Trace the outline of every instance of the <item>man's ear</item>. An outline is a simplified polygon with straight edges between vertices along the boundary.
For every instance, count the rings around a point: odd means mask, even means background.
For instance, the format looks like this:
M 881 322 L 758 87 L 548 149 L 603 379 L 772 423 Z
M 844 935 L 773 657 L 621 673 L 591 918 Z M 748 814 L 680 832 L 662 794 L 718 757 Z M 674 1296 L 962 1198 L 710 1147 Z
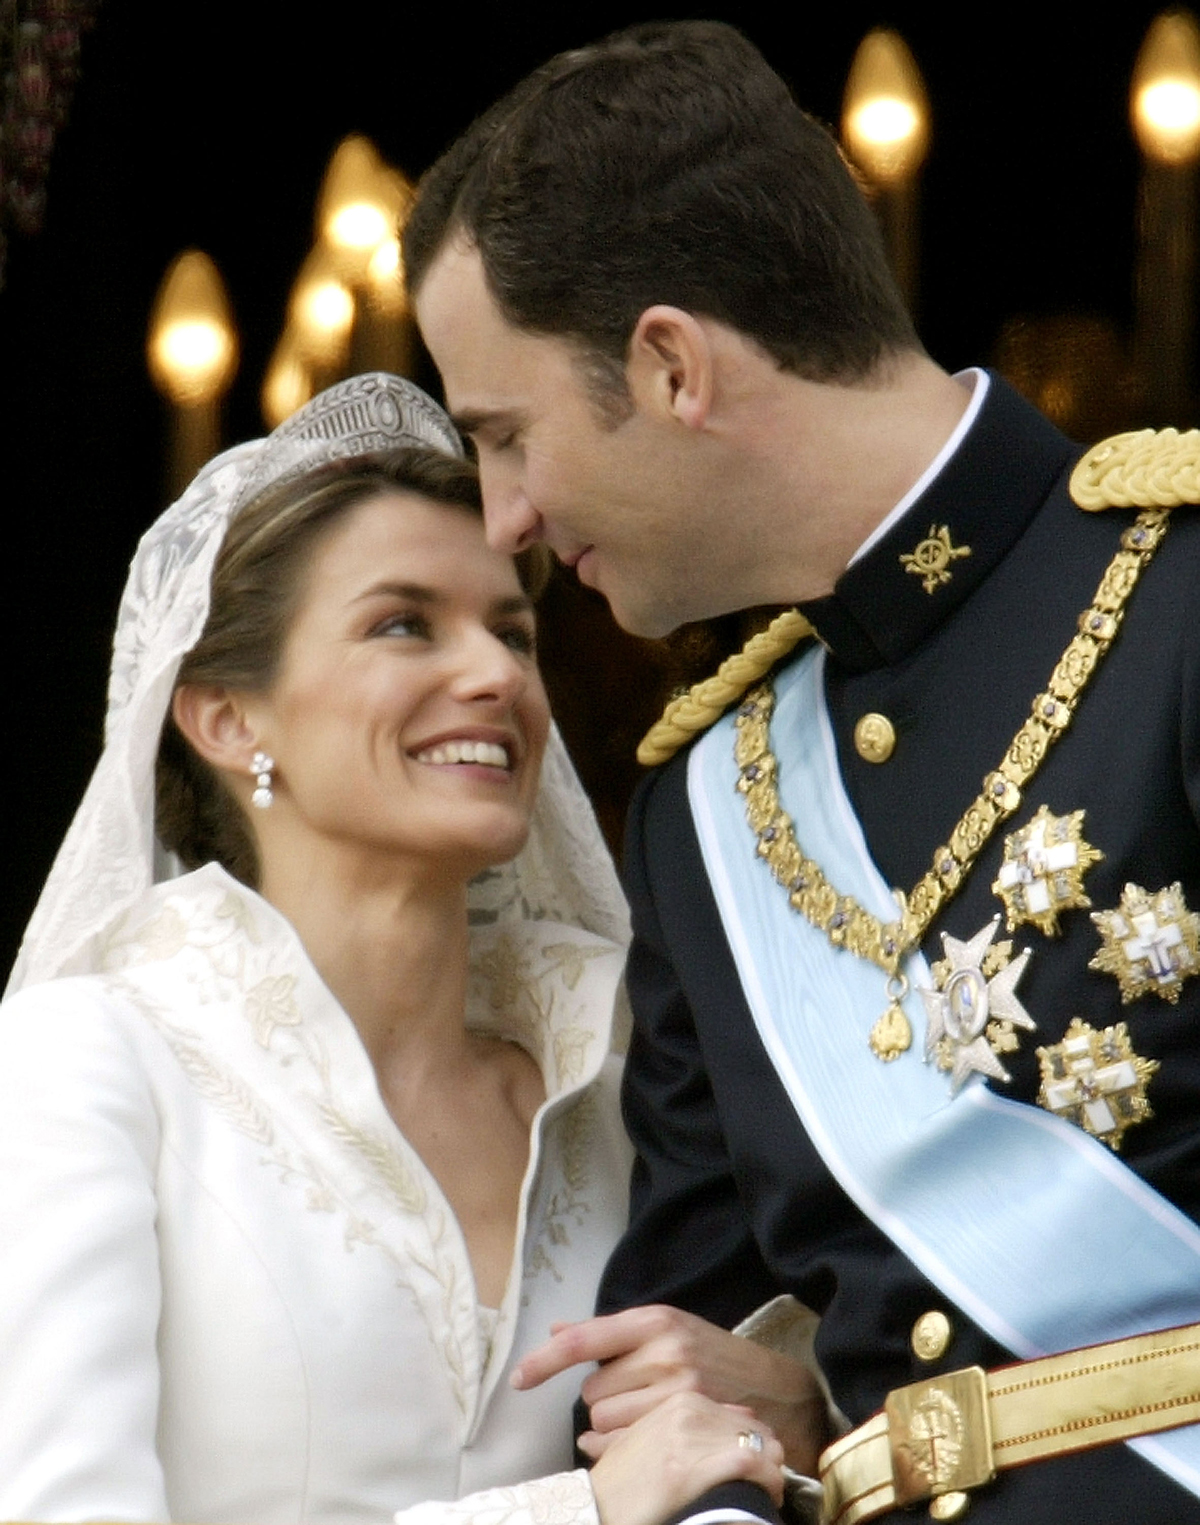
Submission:
M 172 699 L 172 715 L 177 727 L 199 756 L 220 770 L 240 775 L 248 774 L 251 758 L 261 744 L 246 712 L 244 697 L 222 686 L 203 684 L 184 684 L 176 689 Z
M 714 352 L 707 329 L 689 312 L 672 306 L 658 305 L 646 309 L 641 315 L 631 336 L 627 372 L 631 390 L 638 402 L 663 418 L 671 417 L 693 430 L 705 427 L 714 397 Z

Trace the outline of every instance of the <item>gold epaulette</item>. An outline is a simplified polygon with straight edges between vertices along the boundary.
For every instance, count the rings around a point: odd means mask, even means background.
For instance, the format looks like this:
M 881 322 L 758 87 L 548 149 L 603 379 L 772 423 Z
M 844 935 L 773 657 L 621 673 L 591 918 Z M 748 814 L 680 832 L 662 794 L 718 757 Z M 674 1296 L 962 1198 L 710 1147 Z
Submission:
M 1171 508 L 1185 504 L 1200 504 L 1200 430 L 1192 429 L 1182 433 L 1174 428 L 1146 429 L 1113 435 L 1090 449 L 1077 464 L 1070 479 L 1070 494 L 1076 504 L 1087 511 L 1098 511 L 1111 507 L 1148 509 Z
M 636 757 L 642 765 L 651 766 L 666 762 L 683 745 L 714 722 L 779 660 L 812 632 L 811 623 L 794 608 L 776 616 L 768 627 L 752 636 L 739 651 L 725 660 L 714 675 L 695 684 L 685 693 L 671 700 L 661 716 L 639 744 Z

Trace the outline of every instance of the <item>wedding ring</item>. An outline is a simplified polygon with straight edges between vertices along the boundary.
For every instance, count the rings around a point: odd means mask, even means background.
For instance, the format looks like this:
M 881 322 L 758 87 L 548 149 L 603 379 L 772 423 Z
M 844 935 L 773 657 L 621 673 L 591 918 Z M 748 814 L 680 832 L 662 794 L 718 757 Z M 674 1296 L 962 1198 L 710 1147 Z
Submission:
M 738 1433 L 737 1440 L 739 1447 L 747 1449 L 760 1454 L 764 1448 L 764 1440 L 761 1433 L 751 1430 L 745 1430 Z

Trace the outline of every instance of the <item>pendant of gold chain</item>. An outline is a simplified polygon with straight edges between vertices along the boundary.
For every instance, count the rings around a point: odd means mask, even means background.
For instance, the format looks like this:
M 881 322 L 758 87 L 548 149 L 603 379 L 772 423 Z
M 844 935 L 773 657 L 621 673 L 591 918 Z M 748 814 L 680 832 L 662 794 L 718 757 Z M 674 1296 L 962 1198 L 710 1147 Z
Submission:
M 1023 792 L 1053 744 L 1068 726 L 1083 691 L 1116 636 L 1126 601 L 1166 532 L 1170 520 L 1167 507 L 1145 509 L 1121 536 L 1121 546 L 1104 573 L 1091 604 L 1079 617 L 1077 632 L 1056 664 L 1045 691 L 1035 697 L 1029 716 L 1015 735 L 997 769 L 985 776 L 981 791 L 954 828 L 946 844 L 934 851 L 931 867 L 908 894 L 895 889 L 897 919 L 884 923 L 830 883 L 819 866 L 805 855 L 778 795 L 778 763 L 770 745 L 770 723 L 774 707 L 774 689 L 769 679 L 752 689 L 735 713 L 735 755 L 748 823 L 756 838 L 757 851 L 786 892 L 792 908 L 823 933 L 833 945 L 877 965 L 884 972 L 886 1008 L 874 1024 L 868 1040 L 873 1053 L 884 1062 L 894 1061 L 912 1045 L 912 1030 L 902 1004 L 909 985 L 899 966 L 904 957 L 920 943 L 936 916 L 957 891 L 997 825 L 1019 809 Z

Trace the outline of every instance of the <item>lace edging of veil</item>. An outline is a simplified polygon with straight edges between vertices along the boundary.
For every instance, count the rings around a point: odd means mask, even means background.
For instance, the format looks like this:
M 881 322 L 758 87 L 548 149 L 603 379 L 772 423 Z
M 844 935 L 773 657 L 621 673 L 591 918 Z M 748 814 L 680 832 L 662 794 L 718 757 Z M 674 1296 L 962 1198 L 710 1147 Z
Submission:
M 211 573 L 228 524 L 236 510 L 267 481 L 274 483 L 319 463 L 380 447 L 416 437 L 454 451 L 458 443 L 444 414 L 416 388 L 398 378 L 367 375 L 330 389 L 265 439 L 238 445 L 208 462 L 185 492 L 142 537 L 134 556 L 118 615 L 108 693 L 104 748 L 30 920 L 5 993 L 61 976 L 91 972 L 98 941 L 151 885 L 183 871 L 154 838 L 154 770 L 159 736 L 182 658 L 198 640 L 208 616 Z M 597 821 L 556 728 L 552 728 L 528 842 L 516 859 L 479 877 L 468 892 L 472 921 L 553 920 L 582 928 L 624 946 L 629 938 L 627 907 Z M 388 439 L 358 436 L 358 452 L 329 423 L 333 394 L 343 415 L 366 407 L 384 418 Z

